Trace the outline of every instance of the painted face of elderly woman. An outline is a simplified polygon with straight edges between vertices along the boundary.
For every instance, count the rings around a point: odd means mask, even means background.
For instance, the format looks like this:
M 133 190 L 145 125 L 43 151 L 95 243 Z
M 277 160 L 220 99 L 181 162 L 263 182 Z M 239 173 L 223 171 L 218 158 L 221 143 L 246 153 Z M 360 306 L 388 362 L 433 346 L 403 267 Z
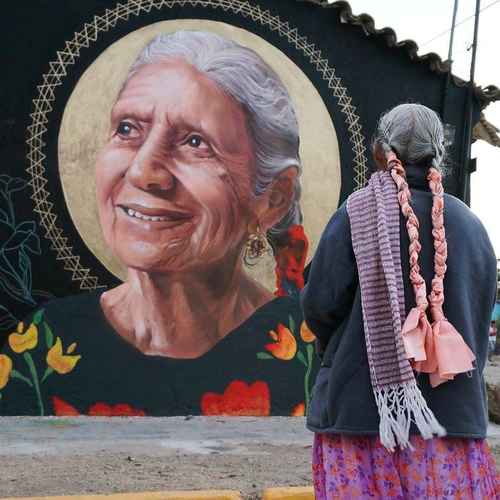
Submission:
M 255 53 L 219 36 L 201 32 L 178 32 L 155 38 L 139 56 L 132 68 L 112 110 L 109 138 L 97 158 L 96 173 L 97 195 L 101 224 L 105 239 L 114 253 L 129 269 L 126 283 L 104 294 L 100 302 L 104 313 L 117 332 L 146 354 L 192 359 L 202 355 L 273 296 L 245 274 L 241 257 L 246 241 L 258 228 L 264 232 L 289 219 L 292 224 L 300 214 L 289 214 L 294 206 L 299 163 L 297 124 L 286 91 L 276 75 Z M 269 75 L 275 80 L 266 99 L 258 85 L 269 84 Z M 240 71 L 249 64 L 255 65 L 252 74 Z M 266 123 L 270 112 L 279 118 Z M 265 164 L 274 161 L 273 168 Z M 278 147 L 282 155 L 273 151 Z

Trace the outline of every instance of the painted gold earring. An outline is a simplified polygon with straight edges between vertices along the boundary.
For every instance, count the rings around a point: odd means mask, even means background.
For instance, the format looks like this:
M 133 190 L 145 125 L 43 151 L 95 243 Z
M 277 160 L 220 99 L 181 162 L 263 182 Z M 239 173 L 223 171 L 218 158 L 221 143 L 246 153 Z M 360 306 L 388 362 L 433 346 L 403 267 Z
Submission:
M 261 229 L 259 224 L 257 224 L 255 231 L 250 232 L 248 239 L 246 243 L 243 258 L 245 263 L 249 266 L 254 266 L 262 256 L 270 251 L 270 247 L 269 243 L 265 234 Z

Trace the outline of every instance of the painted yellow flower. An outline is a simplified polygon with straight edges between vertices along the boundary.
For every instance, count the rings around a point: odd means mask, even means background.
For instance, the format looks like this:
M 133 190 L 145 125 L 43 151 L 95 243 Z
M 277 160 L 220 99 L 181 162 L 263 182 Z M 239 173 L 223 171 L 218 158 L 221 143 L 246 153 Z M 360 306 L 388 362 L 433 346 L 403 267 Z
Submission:
M 6 355 L 0 353 L 0 390 L 2 390 L 7 384 L 9 380 L 12 369 L 13 364 L 11 359 Z
M 70 355 L 76 350 L 76 343 L 72 343 L 67 349 L 67 354 L 63 354 L 63 348 L 61 339 L 57 337 L 56 341 L 52 348 L 49 350 L 46 358 L 47 364 L 59 374 L 66 374 L 72 371 L 75 367 L 77 363 L 81 358 L 81 355 Z
M 269 333 L 270 337 L 275 341 L 269 344 L 266 344 L 265 347 L 274 357 L 283 360 L 289 360 L 293 359 L 297 351 L 297 344 L 294 336 L 289 329 L 280 323 L 279 322 L 276 333 L 273 329 Z
M 20 322 L 17 327 L 17 331 L 9 335 L 8 341 L 11 348 L 14 352 L 19 354 L 32 349 L 36 347 L 38 342 L 38 329 L 35 324 L 31 323 L 27 330 L 23 334 L 24 326 L 23 322 Z
M 313 342 L 315 340 L 315 336 L 312 332 L 307 325 L 305 321 L 303 321 L 300 328 L 300 335 L 303 341 L 307 343 Z

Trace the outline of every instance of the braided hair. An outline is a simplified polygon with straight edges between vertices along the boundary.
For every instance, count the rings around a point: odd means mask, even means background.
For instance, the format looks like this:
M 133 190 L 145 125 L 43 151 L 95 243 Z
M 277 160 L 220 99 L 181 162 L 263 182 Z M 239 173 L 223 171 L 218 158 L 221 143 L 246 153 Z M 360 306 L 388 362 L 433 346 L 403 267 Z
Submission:
M 410 242 L 409 248 L 410 278 L 415 295 L 416 306 L 424 313 L 430 304 L 431 314 L 433 321 L 443 319 L 444 288 L 443 283 L 446 270 L 447 247 L 444 223 L 444 192 L 440 170 L 445 155 L 443 126 L 438 116 L 433 110 L 419 104 L 402 104 L 385 113 L 380 119 L 374 141 L 374 148 L 380 147 L 385 157 L 387 167 L 398 188 L 398 200 L 403 214 L 406 219 L 406 226 Z M 427 178 L 433 196 L 432 221 L 434 244 L 434 275 L 431 292 L 427 298 L 426 284 L 420 272 L 419 257 L 421 246 L 419 239 L 419 221 L 411 206 L 411 193 L 408 186 L 404 167 L 405 163 L 419 164 L 428 169 Z

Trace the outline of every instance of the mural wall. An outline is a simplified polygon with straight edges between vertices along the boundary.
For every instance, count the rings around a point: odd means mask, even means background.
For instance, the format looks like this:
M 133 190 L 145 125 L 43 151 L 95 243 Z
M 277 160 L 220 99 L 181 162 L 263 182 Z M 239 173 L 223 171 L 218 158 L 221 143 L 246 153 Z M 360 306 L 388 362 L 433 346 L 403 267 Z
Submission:
M 373 49 L 352 26 L 342 27 L 336 10 L 301 2 L 250 2 L 238 0 L 137 0 L 123 4 L 90 2 L 84 5 L 68 2 L 66 28 L 49 21 L 56 9 L 34 1 L 30 14 L 44 18 L 46 35 L 38 48 L 29 44 L 34 28 L 26 24 L 27 7 L 12 8 L 12 28 L 22 33 L 13 59 L 37 61 L 32 68 L 25 65 L 4 82 L 6 95 L 14 96 L 3 112 L 2 171 L 0 178 L 0 329 L 0 414 L 7 415 L 304 415 L 318 364 L 314 352 L 314 338 L 302 319 L 298 295 L 304 284 L 304 270 L 332 213 L 349 193 L 365 184 L 369 169 L 368 148 L 370 131 L 381 111 L 412 96 L 429 105 L 439 100 L 440 77 L 421 67 L 415 91 L 397 84 L 407 81 L 406 59 L 394 57 L 391 85 L 398 89 L 376 101 L 370 97 L 378 83 L 366 81 L 374 61 L 366 57 Z M 310 29 L 312 21 L 321 22 L 327 12 L 330 24 L 327 38 Z M 348 65 L 359 50 L 360 63 Z

